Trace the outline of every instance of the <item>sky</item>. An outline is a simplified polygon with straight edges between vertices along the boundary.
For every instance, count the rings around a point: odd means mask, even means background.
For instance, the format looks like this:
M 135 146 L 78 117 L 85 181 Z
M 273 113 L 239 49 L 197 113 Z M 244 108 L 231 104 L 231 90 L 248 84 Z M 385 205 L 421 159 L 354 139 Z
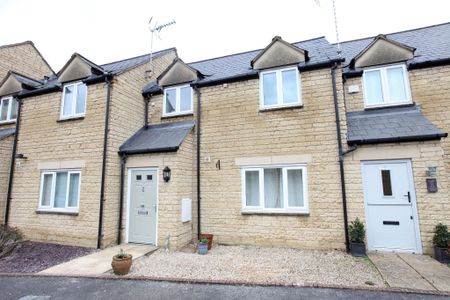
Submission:
M 292 43 L 317 37 L 324 36 L 331 42 L 336 42 L 336 36 L 332 0 L 257 0 L 228 0 L 224 1 L 204 0 L 187 0 L 183 1 L 167 0 L 79 0 L 75 1 L 59 0 L 0 0 L 0 45 L 32 40 L 57 73 L 75 51 L 98 64 L 106 63 L 149 53 L 151 48 L 151 35 L 148 24 L 151 16 L 160 25 L 174 20 L 177 23 L 161 30 L 159 37 L 154 36 L 153 51 L 176 47 L 180 58 L 186 62 L 190 62 L 263 48 L 268 45 L 274 36 L 280 36 L 285 40 Z M 425 1 L 411 0 L 335 0 L 339 37 L 340 41 L 349 40 L 432 25 L 450 21 L 450 0 L 429 0 Z

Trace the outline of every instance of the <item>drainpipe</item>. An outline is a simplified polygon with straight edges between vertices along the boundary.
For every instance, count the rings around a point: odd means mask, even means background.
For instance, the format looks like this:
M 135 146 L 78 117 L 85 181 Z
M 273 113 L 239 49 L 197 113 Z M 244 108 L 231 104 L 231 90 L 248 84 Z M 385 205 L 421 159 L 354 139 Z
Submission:
M 147 130 L 148 127 L 148 116 L 149 102 L 151 98 L 151 96 L 150 95 L 146 95 L 144 99 L 145 103 L 144 120 L 144 125 Z
M 8 186 L 7 194 L 5 211 L 4 224 L 6 226 L 8 225 L 11 197 L 13 184 L 13 180 L 15 167 L 15 158 L 17 150 L 17 145 L 19 132 L 20 122 L 21 110 L 22 104 L 22 100 L 15 97 L 14 96 L 13 100 L 17 100 L 18 104 L 18 110 L 16 118 L 16 125 L 14 137 L 13 146 L 10 164 L 10 168 Z
M 120 176 L 120 193 L 119 214 L 118 233 L 117 240 L 117 244 L 120 245 L 122 240 L 121 232 L 122 230 L 123 207 L 124 191 L 124 183 L 126 159 L 127 159 L 126 154 L 121 154 Z
M 101 178 L 100 203 L 99 212 L 99 219 L 97 245 L 97 249 L 101 248 L 103 224 L 104 199 L 105 188 L 106 174 L 106 170 L 107 148 L 108 143 L 109 121 L 110 106 L 111 86 L 111 76 L 106 76 L 105 81 L 107 85 L 106 105 L 105 118 L 104 140 L 103 147 L 102 173 Z
M 339 110 L 338 98 L 337 94 L 336 81 L 336 73 L 337 65 L 338 64 L 334 63 L 331 69 L 333 95 L 335 114 L 336 130 L 337 134 L 338 152 L 340 173 L 342 198 L 343 208 L 344 226 L 345 238 L 346 251 L 348 252 L 350 251 L 349 244 L 348 221 L 347 205 L 346 192 L 345 178 L 344 167 L 344 161 L 343 157 L 344 155 L 342 143 Z
M 194 85 L 193 87 L 196 92 L 197 96 L 197 122 L 196 127 L 197 143 L 196 147 L 197 153 L 197 231 L 198 239 L 200 239 L 201 229 L 201 199 L 200 168 L 200 135 L 201 113 L 201 93 L 198 87 Z

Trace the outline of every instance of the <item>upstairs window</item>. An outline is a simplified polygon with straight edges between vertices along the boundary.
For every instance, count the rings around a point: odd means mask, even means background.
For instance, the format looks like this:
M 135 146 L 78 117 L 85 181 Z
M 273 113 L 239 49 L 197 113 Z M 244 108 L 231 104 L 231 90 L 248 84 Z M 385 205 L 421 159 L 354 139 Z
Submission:
M 287 166 L 283 167 L 271 166 L 247 168 L 242 169 L 242 200 L 243 212 L 252 213 L 308 213 L 307 187 L 307 175 L 305 166 Z
M 386 67 L 369 69 L 365 70 L 363 75 L 365 96 L 365 103 L 366 107 L 381 106 L 385 106 L 411 103 L 410 89 L 405 65 L 395 65 Z
M 15 121 L 17 116 L 17 107 L 18 109 L 17 101 L 12 97 L 5 97 L 0 100 L 0 123 L 5 122 Z
M 61 211 L 78 211 L 80 190 L 80 176 L 81 172 L 78 170 L 67 171 L 59 170 L 57 171 L 46 171 L 41 174 L 41 187 L 39 207 L 40 210 Z
M 85 115 L 86 107 L 87 90 L 87 86 L 81 82 L 77 82 L 79 83 L 68 84 L 64 86 L 62 99 L 61 112 L 61 118 L 69 118 L 83 116 Z
M 170 116 L 188 114 L 193 112 L 193 104 L 192 89 L 188 84 L 183 86 L 171 87 L 164 90 L 163 115 L 164 116 Z
M 299 73 L 297 68 L 293 67 L 294 68 L 289 68 L 265 71 L 260 73 L 260 105 L 262 109 L 301 105 L 299 77 Z

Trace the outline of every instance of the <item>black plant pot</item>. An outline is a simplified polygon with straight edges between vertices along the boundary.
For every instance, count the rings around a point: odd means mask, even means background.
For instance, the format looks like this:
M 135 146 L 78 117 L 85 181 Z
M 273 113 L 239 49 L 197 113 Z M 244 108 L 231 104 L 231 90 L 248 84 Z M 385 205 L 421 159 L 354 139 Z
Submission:
M 435 259 L 441 263 L 450 263 L 450 256 L 448 252 L 449 250 L 449 248 L 443 248 L 435 247 Z
M 365 243 L 360 243 L 350 242 L 350 251 L 352 255 L 353 256 L 358 257 L 362 257 L 366 256 L 366 254 Z

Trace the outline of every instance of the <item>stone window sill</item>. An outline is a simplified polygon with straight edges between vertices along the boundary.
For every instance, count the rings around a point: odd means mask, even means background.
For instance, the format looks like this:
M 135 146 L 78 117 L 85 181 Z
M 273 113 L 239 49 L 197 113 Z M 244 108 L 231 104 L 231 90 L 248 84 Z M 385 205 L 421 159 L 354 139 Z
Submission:
M 187 113 L 185 114 L 170 115 L 166 116 L 161 116 L 161 119 L 169 119 L 181 117 L 193 116 L 193 113 Z
M 58 123 L 63 122 L 74 121 L 78 120 L 82 120 L 86 117 L 82 116 L 78 116 L 80 117 L 74 117 L 68 118 L 58 119 L 57 121 Z
M 285 106 L 269 108 L 261 108 L 260 107 L 259 112 L 266 112 L 282 110 L 289 110 L 303 108 L 303 105 L 293 105 L 291 106 Z
M 59 215 L 63 215 L 78 216 L 79 214 L 79 212 L 77 211 L 66 211 L 48 210 L 35 210 L 36 214 L 48 214 Z
M 244 215 L 259 215 L 278 216 L 308 216 L 311 214 L 308 212 L 257 212 L 245 211 L 241 211 L 241 214 Z

